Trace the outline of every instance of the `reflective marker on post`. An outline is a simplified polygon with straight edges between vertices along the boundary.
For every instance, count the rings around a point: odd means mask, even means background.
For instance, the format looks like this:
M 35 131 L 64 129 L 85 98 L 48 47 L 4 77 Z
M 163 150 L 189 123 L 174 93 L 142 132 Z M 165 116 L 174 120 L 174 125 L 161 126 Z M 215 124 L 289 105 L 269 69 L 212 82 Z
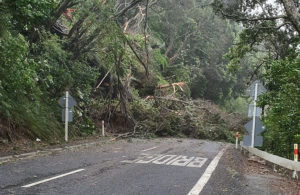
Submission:
M 298 159 L 298 144 L 294 144 L 294 161 L 296 161 L 297 163 Z M 297 171 L 294 170 L 293 173 L 292 177 L 294 178 L 298 178 Z
M 238 149 L 238 132 L 236 132 L 236 149 Z

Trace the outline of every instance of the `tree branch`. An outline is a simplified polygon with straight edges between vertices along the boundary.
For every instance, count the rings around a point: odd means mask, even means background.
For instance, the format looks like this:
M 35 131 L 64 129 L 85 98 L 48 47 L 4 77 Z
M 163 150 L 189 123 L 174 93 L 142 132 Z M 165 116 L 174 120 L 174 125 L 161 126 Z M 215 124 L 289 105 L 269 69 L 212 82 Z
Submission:
M 133 0 L 131 3 L 117 14 L 113 17 L 118 18 L 124 15 L 128 10 L 132 8 L 139 3 L 143 1 L 144 0 Z
M 251 18 L 240 18 L 240 16 L 238 15 L 231 15 L 227 13 L 223 12 L 225 11 L 221 9 L 216 6 L 218 5 L 212 4 L 213 8 L 214 8 L 218 11 L 224 16 L 227 18 L 228 18 L 238 21 L 259 21 L 272 20 L 283 19 L 287 19 L 289 18 L 285 15 L 280 15 L 271 17 L 267 17 Z
M 58 8 L 57 9 L 54 19 L 50 21 L 50 23 L 48 27 L 49 28 L 51 28 L 55 23 L 61 15 L 66 9 L 74 6 L 80 3 L 78 2 L 71 2 L 74 0 L 62 0 L 60 3 Z
M 297 6 L 296 8 L 295 2 L 292 0 L 281 0 L 282 3 L 287 14 L 289 20 L 298 33 L 299 35 L 300 33 L 300 14 L 298 8 Z
M 177 99 L 172 98 L 160 97 L 152 96 L 148 96 L 147 99 L 161 99 L 169 101 L 173 101 L 180 102 L 186 104 L 191 105 L 189 102 Z
M 181 50 L 183 50 L 187 43 L 189 39 L 194 33 L 193 31 L 192 33 L 190 33 L 186 35 L 184 40 L 177 50 L 175 54 L 168 60 L 168 64 L 169 64 L 176 59 L 179 55 Z
M 263 61 L 262 63 L 258 65 L 252 74 L 250 79 L 248 83 L 247 84 L 248 86 L 249 84 L 253 78 L 255 74 L 257 74 L 258 69 L 267 61 Z

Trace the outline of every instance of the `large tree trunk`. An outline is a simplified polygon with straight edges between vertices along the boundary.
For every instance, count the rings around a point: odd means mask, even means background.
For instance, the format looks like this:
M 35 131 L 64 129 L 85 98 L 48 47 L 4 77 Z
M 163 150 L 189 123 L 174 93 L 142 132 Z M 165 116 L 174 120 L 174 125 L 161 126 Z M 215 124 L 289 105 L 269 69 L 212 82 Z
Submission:
M 299 14 L 298 9 L 295 4 L 293 0 L 281 0 L 282 4 L 283 2 L 284 8 L 285 10 L 287 15 L 293 26 L 295 28 L 299 35 L 300 35 L 300 12 Z

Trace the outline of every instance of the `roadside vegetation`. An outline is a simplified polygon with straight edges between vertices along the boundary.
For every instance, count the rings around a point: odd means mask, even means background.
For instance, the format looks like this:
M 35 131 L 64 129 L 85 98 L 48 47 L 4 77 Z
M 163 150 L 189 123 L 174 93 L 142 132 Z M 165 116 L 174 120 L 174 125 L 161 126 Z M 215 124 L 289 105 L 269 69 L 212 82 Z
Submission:
M 259 98 L 259 105 L 263 110 L 264 114 L 262 118 L 267 130 L 262 133 L 264 141 L 262 150 L 263 149 L 270 153 L 291 159 L 294 159 L 294 143 L 300 144 L 299 136 L 300 132 L 299 97 L 299 70 L 300 66 L 299 59 L 299 47 L 300 21 L 299 4 L 293 1 L 286 0 L 270 2 L 262 1 L 243 1 L 240 3 L 236 3 L 219 0 L 214 1 L 214 9 L 220 15 L 240 23 L 244 27 L 229 50 L 225 57 L 230 60 L 227 66 L 231 72 L 237 72 L 243 70 L 246 63 L 251 66 L 249 74 L 250 81 L 258 79 L 267 87 L 268 92 Z
M 265 83 L 270 92 L 260 98 L 260 105 L 272 108 L 263 110 L 268 114 L 263 119 L 267 127 L 264 137 L 264 149 L 283 156 L 292 152 L 289 146 L 294 143 L 294 135 L 299 133 L 298 89 L 299 85 L 297 79 L 299 66 L 297 48 L 299 38 L 293 18 L 289 14 L 270 20 L 260 19 L 278 14 L 275 9 L 252 15 L 247 12 L 254 6 L 254 2 L 245 10 L 239 5 L 217 1 L 179 0 L 158 1 L 154 0 L 87 0 L 22 0 L 16 1 L 2 0 L 0 4 L 0 65 L 0 143 L 4 144 L 25 138 L 34 140 L 38 138 L 54 144 L 62 142 L 64 133 L 60 107 L 57 102 L 67 89 L 77 102 L 73 110 L 74 118 L 70 126 L 71 138 L 98 134 L 101 129 L 101 120 L 105 121 L 108 133 L 122 137 L 136 136 L 148 138 L 159 136 L 178 136 L 234 142 L 236 132 L 244 133 L 243 125 L 249 120 L 246 115 L 250 101 L 244 92 L 251 81 L 258 79 Z

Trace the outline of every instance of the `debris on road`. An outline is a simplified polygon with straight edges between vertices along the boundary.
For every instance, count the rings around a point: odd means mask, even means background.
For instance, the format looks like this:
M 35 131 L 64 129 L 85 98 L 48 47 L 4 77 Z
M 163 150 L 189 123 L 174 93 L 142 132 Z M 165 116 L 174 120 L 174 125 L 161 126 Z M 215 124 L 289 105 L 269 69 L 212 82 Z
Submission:
M 252 155 L 249 159 L 248 157 L 248 162 L 254 162 L 259 163 L 265 165 L 266 163 L 266 161 L 261 159 L 262 158 L 253 155 L 253 157 Z

